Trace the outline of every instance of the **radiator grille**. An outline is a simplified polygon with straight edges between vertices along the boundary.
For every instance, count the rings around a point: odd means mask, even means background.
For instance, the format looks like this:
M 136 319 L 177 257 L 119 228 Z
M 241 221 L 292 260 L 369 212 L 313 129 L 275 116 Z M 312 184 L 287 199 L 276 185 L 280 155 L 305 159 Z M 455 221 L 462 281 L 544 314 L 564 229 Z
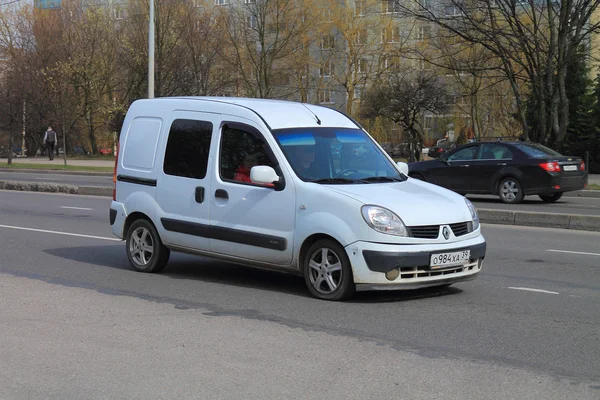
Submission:
M 472 223 L 470 222 L 464 222 L 460 223 L 450 224 L 450 226 L 453 232 L 456 237 L 462 236 L 472 232 Z
M 409 227 L 410 232 L 412 237 L 426 239 L 434 239 L 438 238 L 439 234 L 439 225 L 432 225 L 428 226 L 417 226 Z
M 429 225 L 425 226 L 412 226 L 408 228 L 412 237 L 424 239 L 437 239 L 439 235 L 440 225 Z M 456 237 L 459 237 L 465 235 L 473 231 L 472 222 L 462 222 L 460 223 L 448 224 Z

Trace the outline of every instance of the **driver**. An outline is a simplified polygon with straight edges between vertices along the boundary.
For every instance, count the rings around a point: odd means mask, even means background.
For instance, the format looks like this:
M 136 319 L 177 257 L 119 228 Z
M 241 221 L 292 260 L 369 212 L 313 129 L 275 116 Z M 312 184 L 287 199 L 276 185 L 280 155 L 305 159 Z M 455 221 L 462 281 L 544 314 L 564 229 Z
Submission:
M 310 179 L 315 178 L 315 175 L 313 169 L 315 158 L 315 147 L 311 145 L 307 146 L 297 146 L 295 150 L 298 161 L 297 173 L 302 178 L 306 179 Z

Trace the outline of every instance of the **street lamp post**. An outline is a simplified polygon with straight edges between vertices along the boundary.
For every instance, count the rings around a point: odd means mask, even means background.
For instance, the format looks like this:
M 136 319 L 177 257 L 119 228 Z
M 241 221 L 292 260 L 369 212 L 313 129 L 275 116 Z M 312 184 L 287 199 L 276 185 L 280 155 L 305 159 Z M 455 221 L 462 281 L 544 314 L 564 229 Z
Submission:
M 150 5 L 149 18 L 148 45 L 148 98 L 154 98 L 154 41 L 155 37 L 154 4 L 154 0 L 149 0 Z

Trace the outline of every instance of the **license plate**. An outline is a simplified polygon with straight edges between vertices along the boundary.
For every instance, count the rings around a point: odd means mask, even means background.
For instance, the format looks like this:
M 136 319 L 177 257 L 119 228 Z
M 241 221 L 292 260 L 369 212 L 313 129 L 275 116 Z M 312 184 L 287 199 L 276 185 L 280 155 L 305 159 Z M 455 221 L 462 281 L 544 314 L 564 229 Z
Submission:
M 564 166 L 563 169 L 565 171 L 575 171 L 577 170 L 577 166 L 573 165 L 566 165 L 568 166 Z
M 470 250 L 462 250 L 464 251 L 433 254 L 431 256 L 430 263 L 430 267 L 433 269 L 466 264 L 470 259 Z

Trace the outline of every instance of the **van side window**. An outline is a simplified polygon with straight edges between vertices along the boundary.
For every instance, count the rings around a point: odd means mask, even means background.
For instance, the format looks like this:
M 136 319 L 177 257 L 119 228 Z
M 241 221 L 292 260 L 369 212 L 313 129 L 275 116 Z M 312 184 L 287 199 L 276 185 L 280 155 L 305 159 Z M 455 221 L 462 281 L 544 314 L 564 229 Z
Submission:
M 252 133 L 243 130 L 230 128 L 225 126 L 222 133 L 220 159 L 220 172 L 222 180 L 250 183 L 250 171 L 253 166 L 261 165 L 272 166 L 274 165 L 264 148 L 265 144 L 264 139 L 257 137 Z
M 204 121 L 181 119 L 177 119 L 172 123 L 169 134 L 166 150 L 163 169 L 165 174 L 197 179 L 204 179 L 206 175 L 213 127 L 212 123 Z

